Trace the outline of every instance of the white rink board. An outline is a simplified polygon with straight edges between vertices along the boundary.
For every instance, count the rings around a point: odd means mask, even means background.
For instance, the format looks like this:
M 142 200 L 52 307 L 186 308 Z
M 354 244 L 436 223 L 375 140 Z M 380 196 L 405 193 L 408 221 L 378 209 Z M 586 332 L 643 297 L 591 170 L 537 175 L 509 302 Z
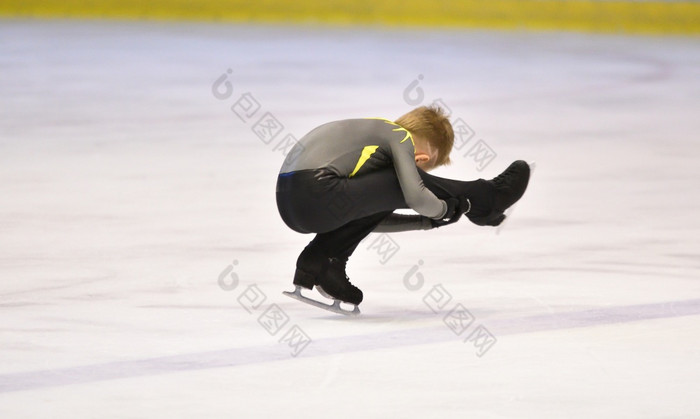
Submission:
M 0 21 L 0 287 L 0 418 L 246 417 L 379 417 L 686 418 L 699 417 L 700 350 L 699 142 L 700 50 L 697 39 L 466 31 L 425 31 L 71 21 Z M 290 231 L 276 213 L 274 188 L 287 134 L 299 137 L 323 122 L 352 117 L 396 117 L 413 107 L 440 98 L 475 134 L 453 153 L 453 164 L 434 173 L 460 179 L 493 178 L 515 158 L 537 162 L 531 186 L 500 231 L 463 222 L 437 231 L 372 235 L 361 244 L 347 267 L 350 278 L 366 293 L 360 318 L 339 317 L 282 296 L 291 286 L 295 258 L 310 238 Z M 268 111 L 284 128 L 267 144 L 256 136 L 253 125 Z M 468 310 L 473 319 L 458 336 L 443 321 L 455 307 Z M 261 107 L 248 122 L 230 110 L 243 98 L 254 99 Z M 212 83 L 230 68 L 231 95 L 218 100 L 212 93 Z M 307 346 L 293 346 L 283 338 L 296 329 L 310 338 Z M 263 316 L 270 307 L 289 319 L 277 329 Z M 439 309 L 435 299 L 437 291 L 452 298 Z

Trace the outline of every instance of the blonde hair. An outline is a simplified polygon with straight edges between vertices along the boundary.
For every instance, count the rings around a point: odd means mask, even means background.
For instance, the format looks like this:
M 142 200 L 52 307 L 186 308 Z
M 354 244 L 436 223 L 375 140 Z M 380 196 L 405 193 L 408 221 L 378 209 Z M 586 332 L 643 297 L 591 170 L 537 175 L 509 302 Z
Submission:
M 398 118 L 395 122 L 407 130 L 414 136 L 424 139 L 433 148 L 437 150 L 437 155 L 435 167 L 449 164 L 450 160 L 449 156 L 454 143 L 454 134 L 453 129 L 448 117 L 445 113 L 443 109 L 438 106 L 431 105 L 418 107 Z

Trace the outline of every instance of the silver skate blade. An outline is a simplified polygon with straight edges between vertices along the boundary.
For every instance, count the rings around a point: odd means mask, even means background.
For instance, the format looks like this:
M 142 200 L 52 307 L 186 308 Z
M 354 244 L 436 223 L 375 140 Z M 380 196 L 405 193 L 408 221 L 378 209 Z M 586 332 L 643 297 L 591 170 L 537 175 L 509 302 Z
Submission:
M 301 294 L 301 286 L 296 285 L 294 292 L 284 291 L 282 293 L 287 296 L 316 307 L 320 308 L 339 314 L 350 316 L 356 316 L 360 314 L 360 311 L 357 305 L 354 305 L 354 309 L 352 311 L 343 309 L 340 306 L 341 301 L 336 299 L 332 304 L 328 304 L 306 297 Z
M 335 300 L 335 298 L 330 295 L 331 294 L 326 293 L 324 289 L 319 285 L 316 285 L 316 289 L 322 296 L 331 300 Z

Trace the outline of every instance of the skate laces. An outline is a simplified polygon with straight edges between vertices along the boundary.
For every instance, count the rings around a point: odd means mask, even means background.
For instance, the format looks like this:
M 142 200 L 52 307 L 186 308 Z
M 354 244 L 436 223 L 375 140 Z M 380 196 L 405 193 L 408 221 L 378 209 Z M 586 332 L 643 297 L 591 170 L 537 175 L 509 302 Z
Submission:
M 343 260 L 338 258 L 330 258 L 330 263 L 336 265 L 335 269 L 341 269 L 342 267 L 342 273 L 344 278 L 344 282 L 345 282 L 349 285 L 354 288 L 359 289 L 350 282 L 350 279 L 347 274 L 346 271 L 347 260 Z
M 492 180 L 497 187 L 500 187 L 508 184 L 511 180 L 516 174 L 516 169 L 510 166 L 507 170 L 500 174 L 495 178 Z

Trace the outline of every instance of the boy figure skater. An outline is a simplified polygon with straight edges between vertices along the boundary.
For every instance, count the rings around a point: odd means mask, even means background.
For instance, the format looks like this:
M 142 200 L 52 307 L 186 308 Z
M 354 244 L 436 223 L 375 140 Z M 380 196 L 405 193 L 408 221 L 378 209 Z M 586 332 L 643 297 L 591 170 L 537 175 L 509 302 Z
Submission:
M 505 218 L 504 211 L 520 199 L 528 185 L 530 169 L 527 163 L 520 160 L 513 163 L 502 173 L 492 180 L 459 181 L 432 176 L 426 172 L 448 163 L 454 140 L 453 127 L 440 108 L 422 106 L 411 111 L 394 122 L 383 119 L 353 119 L 331 122 L 316 128 L 298 141 L 280 170 L 276 190 L 277 207 L 283 220 L 291 229 L 301 233 L 317 233 L 298 258 L 294 278 L 295 292 L 285 294 L 311 304 L 345 314 L 358 314 L 363 292 L 351 283 L 345 272 L 347 261 L 359 243 L 371 232 L 394 232 L 437 228 L 457 222 L 464 213 L 472 223 L 482 226 L 498 226 Z M 323 296 L 335 300 L 332 306 L 301 296 L 301 288 L 313 289 L 314 285 Z M 412 208 L 418 215 L 393 214 L 394 209 Z M 340 308 L 340 301 L 355 305 L 352 312 Z

